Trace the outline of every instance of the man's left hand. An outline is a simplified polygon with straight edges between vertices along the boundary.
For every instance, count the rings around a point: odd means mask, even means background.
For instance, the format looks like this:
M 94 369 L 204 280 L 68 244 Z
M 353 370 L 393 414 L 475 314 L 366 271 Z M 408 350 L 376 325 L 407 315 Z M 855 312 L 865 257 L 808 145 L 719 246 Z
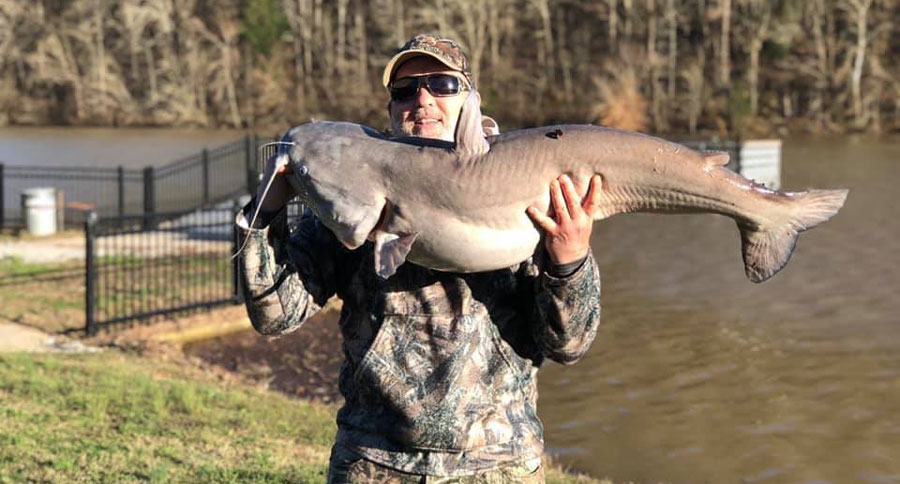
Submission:
M 593 176 L 588 190 L 583 200 L 579 195 L 570 177 L 565 174 L 550 183 L 550 193 L 552 209 L 552 217 L 544 214 L 535 206 L 528 207 L 527 213 L 545 232 L 545 246 L 552 263 L 560 265 L 580 260 L 588 254 L 594 213 L 601 202 L 602 180 L 599 175 Z

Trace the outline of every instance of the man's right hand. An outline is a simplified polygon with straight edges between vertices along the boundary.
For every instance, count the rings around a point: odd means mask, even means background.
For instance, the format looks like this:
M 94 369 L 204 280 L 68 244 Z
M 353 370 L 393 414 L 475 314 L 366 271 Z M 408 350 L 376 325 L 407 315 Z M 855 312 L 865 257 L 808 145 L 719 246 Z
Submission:
M 264 174 L 257 188 L 256 199 L 257 206 L 261 212 L 270 213 L 277 213 L 293 198 L 298 195 L 285 177 L 290 174 L 287 154 L 280 154 L 271 157 L 267 160 Z M 268 191 L 264 197 L 264 192 L 269 181 L 274 177 Z

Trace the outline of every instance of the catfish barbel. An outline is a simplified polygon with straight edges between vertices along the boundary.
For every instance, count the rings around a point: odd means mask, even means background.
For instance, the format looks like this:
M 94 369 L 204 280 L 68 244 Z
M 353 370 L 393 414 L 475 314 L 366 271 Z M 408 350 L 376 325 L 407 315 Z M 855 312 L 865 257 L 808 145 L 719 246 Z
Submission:
M 540 240 L 540 231 L 525 211 L 531 204 L 548 213 L 551 205 L 548 186 L 562 174 L 569 174 L 583 198 L 593 174 L 602 176 L 603 188 L 595 220 L 632 212 L 677 213 L 715 213 L 734 218 L 740 231 L 746 275 L 755 283 L 768 279 L 787 263 L 799 233 L 830 219 L 843 206 L 848 190 L 772 191 L 726 168 L 727 153 L 701 153 L 681 145 L 643 134 L 589 125 L 561 125 L 514 131 L 484 139 L 480 131 L 480 109 L 466 101 L 455 143 L 417 138 L 394 139 L 362 125 L 337 122 L 315 122 L 292 128 L 282 141 L 291 144 L 280 160 L 291 165 L 288 179 L 300 198 L 348 249 L 359 248 L 367 239 L 375 242 L 375 268 L 386 279 L 406 260 L 435 270 L 466 273 L 507 268 L 531 257 Z

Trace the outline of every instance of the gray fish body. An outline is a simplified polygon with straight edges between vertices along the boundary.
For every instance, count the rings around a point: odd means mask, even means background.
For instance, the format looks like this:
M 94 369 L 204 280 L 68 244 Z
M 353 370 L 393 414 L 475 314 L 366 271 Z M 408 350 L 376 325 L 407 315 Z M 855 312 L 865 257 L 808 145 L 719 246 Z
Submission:
M 314 123 L 293 128 L 285 138 L 295 144 L 289 155 L 293 170 L 291 182 L 321 220 L 347 247 L 356 248 L 367 239 L 376 240 L 376 256 L 387 278 L 404 259 L 439 271 L 476 272 L 508 267 L 529 258 L 539 241 L 540 233 L 525 211 L 532 204 L 549 211 L 549 184 L 561 174 L 570 174 L 580 194 L 585 194 L 591 177 L 597 173 L 603 180 L 602 200 L 594 216 L 599 219 L 630 212 L 709 212 L 733 217 L 741 230 L 747 276 L 756 282 L 769 278 L 787 262 L 798 233 L 828 219 L 838 211 L 846 196 L 845 190 L 817 190 L 795 193 L 771 191 L 723 167 L 729 158 L 723 153 L 703 154 L 671 142 L 641 134 L 588 125 L 563 125 L 515 131 L 490 138 L 488 152 L 471 154 L 455 149 L 453 144 L 420 140 L 393 140 L 360 125 L 348 123 Z

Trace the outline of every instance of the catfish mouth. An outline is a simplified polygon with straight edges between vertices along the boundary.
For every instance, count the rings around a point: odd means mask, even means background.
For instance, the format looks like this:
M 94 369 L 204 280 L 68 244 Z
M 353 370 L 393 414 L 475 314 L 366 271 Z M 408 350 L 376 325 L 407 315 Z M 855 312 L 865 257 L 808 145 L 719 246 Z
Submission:
M 367 236 L 367 240 L 374 242 L 376 234 L 386 225 L 391 205 L 390 201 L 386 201 L 382 208 L 379 218 L 375 225 L 372 229 Z

